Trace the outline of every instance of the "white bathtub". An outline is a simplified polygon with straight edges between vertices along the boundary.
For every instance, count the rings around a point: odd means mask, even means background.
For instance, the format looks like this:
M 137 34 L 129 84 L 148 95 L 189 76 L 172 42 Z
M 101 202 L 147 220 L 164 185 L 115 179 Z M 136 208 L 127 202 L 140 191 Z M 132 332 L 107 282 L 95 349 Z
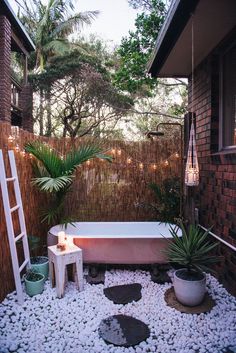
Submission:
M 172 237 L 169 230 L 170 226 L 169 224 L 157 222 L 75 222 L 75 226 L 69 225 L 66 230 L 67 236 L 72 236 L 75 244 L 83 249 L 83 262 L 88 263 L 127 264 L 139 264 L 162 263 L 166 263 L 166 257 L 163 251 L 167 247 L 168 242 L 165 238 L 170 240 Z M 48 234 L 48 245 L 57 244 L 57 234 L 62 228 L 58 225 L 51 228 Z M 180 229 L 178 234 L 181 234 Z

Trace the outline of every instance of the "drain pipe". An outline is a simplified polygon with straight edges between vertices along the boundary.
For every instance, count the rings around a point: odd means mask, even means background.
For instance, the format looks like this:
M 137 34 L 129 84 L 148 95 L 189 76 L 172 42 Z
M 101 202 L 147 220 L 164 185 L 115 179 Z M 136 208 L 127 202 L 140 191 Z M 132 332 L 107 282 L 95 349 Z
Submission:
M 215 238 L 221 242 L 225 245 L 229 247 L 234 251 L 236 252 L 236 247 L 234 246 L 222 239 L 218 236 L 212 232 L 210 231 L 209 230 L 209 234 L 213 236 Z M 197 225 L 205 231 L 208 231 L 208 229 L 199 224 Z

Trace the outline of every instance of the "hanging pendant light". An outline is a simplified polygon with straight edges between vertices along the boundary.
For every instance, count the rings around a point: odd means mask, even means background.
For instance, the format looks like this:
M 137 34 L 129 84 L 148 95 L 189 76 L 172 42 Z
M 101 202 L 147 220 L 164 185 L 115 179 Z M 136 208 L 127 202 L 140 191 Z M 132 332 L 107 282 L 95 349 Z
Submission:
M 189 139 L 189 143 L 188 150 L 186 166 L 185 171 L 185 184 L 188 186 L 195 186 L 199 185 L 199 168 L 197 154 L 196 144 L 195 131 L 194 122 L 193 118 L 195 114 L 191 113 L 191 127 Z M 192 18 L 192 70 L 192 105 L 193 107 L 194 95 L 194 32 L 193 15 Z
M 185 173 L 185 184 L 188 186 L 195 186 L 199 185 L 199 168 L 197 156 L 196 144 L 195 133 L 194 123 L 192 120 L 189 140 L 189 144 L 187 158 Z

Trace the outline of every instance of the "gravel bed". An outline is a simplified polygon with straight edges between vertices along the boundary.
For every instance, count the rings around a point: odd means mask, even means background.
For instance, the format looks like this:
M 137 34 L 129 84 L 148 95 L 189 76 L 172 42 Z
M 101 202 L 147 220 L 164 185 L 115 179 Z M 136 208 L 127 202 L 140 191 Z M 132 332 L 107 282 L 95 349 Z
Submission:
M 11 293 L 0 305 L 0 353 L 16 352 L 21 353 L 135 353 L 151 352 L 156 353 L 218 353 L 225 352 L 227 347 L 236 346 L 236 299 L 223 288 L 214 277 L 207 275 L 207 281 L 208 291 L 217 304 L 210 313 L 197 315 L 183 314 L 167 306 L 164 300 L 164 294 L 171 284 L 159 285 L 151 281 L 149 273 L 144 271 L 111 270 L 106 272 L 105 285 L 95 285 L 85 284 L 85 290 L 79 293 L 76 289 L 74 283 L 68 283 L 64 298 L 60 299 L 56 298 L 55 289 L 51 289 L 47 280 L 43 294 L 30 298 L 25 293 L 25 301 L 22 307 L 17 304 L 15 292 Z M 98 336 L 98 326 L 102 319 L 115 314 L 128 315 L 143 321 L 149 326 L 151 334 L 149 339 L 134 347 L 127 348 L 108 345 Z M 115 304 L 105 297 L 103 291 L 104 287 L 139 282 L 142 286 L 142 298 L 137 302 L 133 302 L 125 305 Z

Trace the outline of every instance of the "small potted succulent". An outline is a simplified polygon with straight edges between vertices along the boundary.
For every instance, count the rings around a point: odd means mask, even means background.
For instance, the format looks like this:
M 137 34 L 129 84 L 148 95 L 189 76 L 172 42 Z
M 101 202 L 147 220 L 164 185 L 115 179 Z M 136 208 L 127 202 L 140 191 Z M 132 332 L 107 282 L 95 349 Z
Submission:
M 166 254 L 170 263 L 177 265 L 178 269 L 174 272 L 173 283 L 175 294 L 178 301 L 183 304 L 189 306 L 194 306 L 198 305 L 203 301 L 206 291 L 206 277 L 205 272 L 212 272 L 209 267 L 211 265 L 219 261 L 219 256 L 210 255 L 210 253 L 219 243 L 211 243 L 207 238 L 210 230 L 203 232 L 199 226 L 190 225 L 188 229 L 184 226 L 183 222 L 180 222 L 180 227 L 182 231 L 182 236 L 178 236 L 178 229 L 170 226 L 170 231 L 172 235 L 173 239 L 169 244 Z
M 40 273 L 44 275 L 44 279 L 47 280 L 49 271 L 49 264 L 48 257 L 44 256 L 35 256 L 37 255 L 30 257 L 31 267 L 34 271 L 35 272 Z M 40 238 L 35 236 L 30 235 L 28 236 L 29 244 L 29 245 L 31 253 L 34 253 L 40 246 Z
M 45 279 L 43 274 L 35 272 L 35 271 L 31 269 L 27 271 L 24 277 L 25 283 L 26 292 L 29 296 L 33 296 L 42 293 L 44 289 L 44 283 Z

